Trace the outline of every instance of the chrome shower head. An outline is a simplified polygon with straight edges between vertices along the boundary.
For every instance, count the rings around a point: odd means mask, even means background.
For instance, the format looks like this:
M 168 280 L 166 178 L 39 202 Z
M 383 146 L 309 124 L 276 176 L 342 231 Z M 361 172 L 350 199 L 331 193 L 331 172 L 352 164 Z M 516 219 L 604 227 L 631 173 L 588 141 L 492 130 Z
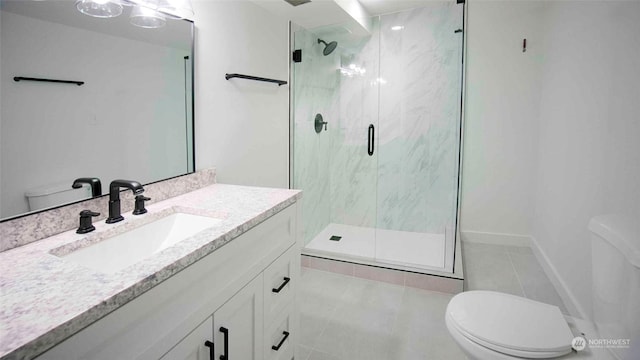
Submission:
M 322 43 L 325 47 L 323 51 L 323 55 L 326 56 L 332 53 L 336 48 L 338 44 L 336 41 L 331 41 L 333 42 L 328 43 L 320 39 L 318 39 L 318 44 Z

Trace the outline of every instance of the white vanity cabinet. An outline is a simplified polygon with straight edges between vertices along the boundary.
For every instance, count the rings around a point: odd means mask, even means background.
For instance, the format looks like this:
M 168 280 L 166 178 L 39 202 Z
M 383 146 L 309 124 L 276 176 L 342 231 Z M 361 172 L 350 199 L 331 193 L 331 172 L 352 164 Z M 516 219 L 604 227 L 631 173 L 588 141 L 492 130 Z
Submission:
M 280 212 L 101 319 L 38 357 L 45 360 L 105 359 L 212 360 L 210 350 L 214 346 L 213 359 L 241 360 L 266 360 L 275 359 L 290 360 L 294 357 L 295 343 L 297 336 L 297 317 L 295 295 L 300 274 L 300 253 L 297 223 L 298 205 L 294 203 Z
M 213 318 L 213 323 L 215 350 L 215 359 L 223 359 L 227 360 L 238 359 L 255 360 L 262 359 L 263 333 L 263 305 L 262 276 L 258 276 L 231 299 L 215 312 Z
M 256 360 L 262 358 L 263 323 L 262 296 L 262 276 L 258 276 L 231 298 L 210 317 L 188 335 L 160 359 L 165 360 L 202 360 L 219 359 L 223 356 L 227 359 L 237 359 Z
M 275 359 L 290 360 L 294 357 L 294 343 L 298 330 L 294 327 L 295 315 L 295 289 L 299 278 L 298 263 L 299 253 L 295 245 L 282 255 L 223 305 L 172 349 L 160 359 L 165 360 L 197 360 L 222 359 L 222 355 L 229 360 L 271 360 Z M 211 358 L 210 348 L 215 349 Z M 206 342 L 210 342 L 207 348 Z
M 213 343 L 209 340 L 213 338 L 213 324 L 212 317 L 208 317 L 208 318 L 166 354 L 160 360 L 210 360 L 212 355 Z

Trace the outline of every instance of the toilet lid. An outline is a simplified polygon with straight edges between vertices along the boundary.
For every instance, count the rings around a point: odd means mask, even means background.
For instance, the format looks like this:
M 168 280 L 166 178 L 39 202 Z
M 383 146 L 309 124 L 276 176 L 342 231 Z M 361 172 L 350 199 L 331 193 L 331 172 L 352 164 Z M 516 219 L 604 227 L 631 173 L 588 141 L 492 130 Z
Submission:
M 534 354 L 559 356 L 570 352 L 573 336 L 558 307 L 538 302 L 513 295 L 490 291 L 469 291 L 454 296 L 447 307 L 447 315 L 458 330 L 466 337 L 473 341 L 496 351 L 512 355 L 520 356 L 524 353 L 530 353 L 531 357 L 539 357 Z

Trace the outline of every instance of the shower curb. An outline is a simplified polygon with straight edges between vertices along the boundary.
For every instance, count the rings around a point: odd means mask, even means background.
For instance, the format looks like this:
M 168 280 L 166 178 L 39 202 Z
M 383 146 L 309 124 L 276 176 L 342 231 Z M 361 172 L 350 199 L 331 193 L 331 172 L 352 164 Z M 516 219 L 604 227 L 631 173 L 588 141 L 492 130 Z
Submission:
M 301 263 L 303 267 L 371 280 L 432 291 L 450 294 L 456 294 L 463 291 L 463 279 L 459 278 L 452 278 L 439 275 L 420 273 L 409 271 L 357 263 L 302 254 L 301 257 Z

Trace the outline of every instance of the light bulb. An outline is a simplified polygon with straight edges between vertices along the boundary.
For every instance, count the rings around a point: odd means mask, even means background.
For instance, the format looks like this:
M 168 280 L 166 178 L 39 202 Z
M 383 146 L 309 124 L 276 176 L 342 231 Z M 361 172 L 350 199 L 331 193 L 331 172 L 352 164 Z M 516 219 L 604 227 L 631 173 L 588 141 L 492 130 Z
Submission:
M 165 15 L 164 17 L 160 12 L 148 8 L 143 6 L 135 6 L 131 12 L 130 19 L 130 23 L 136 26 L 146 28 L 158 28 L 163 27 L 166 23 Z
M 75 4 L 78 11 L 86 15 L 101 18 L 109 18 L 116 17 L 122 14 L 123 8 L 119 1 L 107 0 L 77 0 Z

